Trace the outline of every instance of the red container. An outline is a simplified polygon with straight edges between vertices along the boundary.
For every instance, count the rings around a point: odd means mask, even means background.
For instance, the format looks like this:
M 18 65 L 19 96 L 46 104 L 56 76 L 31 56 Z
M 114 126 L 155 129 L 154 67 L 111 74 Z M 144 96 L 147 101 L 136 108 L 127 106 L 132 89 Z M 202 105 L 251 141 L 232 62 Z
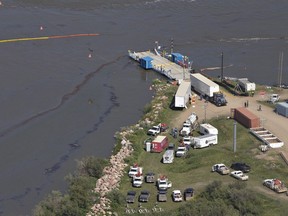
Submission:
M 165 136 L 158 136 L 152 141 L 151 145 L 152 143 L 151 148 L 151 152 L 157 152 L 159 153 L 163 151 L 168 145 L 168 138 Z
M 258 117 L 247 109 L 243 107 L 239 107 L 241 108 L 236 108 L 234 111 L 234 119 L 238 122 L 244 126 L 248 128 L 251 128 L 260 127 L 260 118 Z

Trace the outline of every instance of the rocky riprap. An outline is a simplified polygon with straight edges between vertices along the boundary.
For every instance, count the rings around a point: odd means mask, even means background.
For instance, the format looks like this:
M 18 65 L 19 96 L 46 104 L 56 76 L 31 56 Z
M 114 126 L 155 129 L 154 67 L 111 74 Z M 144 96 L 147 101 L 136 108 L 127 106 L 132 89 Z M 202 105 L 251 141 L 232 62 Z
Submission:
M 121 148 L 117 154 L 110 157 L 110 165 L 103 169 L 103 176 L 97 180 L 96 185 L 95 192 L 100 194 L 100 202 L 94 205 L 93 206 L 87 216 L 102 215 L 119 215 L 116 213 L 111 211 L 111 201 L 105 196 L 114 189 L 118 189 L 120 184 L 121 178 L 124 174 L 125 168 L 129 165 L 125 163 L 124 159 L 128 157 L 132 154 L 133 150 L 132 144 L 126 137 L 134 133 L 134 129 L 136 130 L 143 129 L 142 125 L 153 125 L 157 119 L 160 112 L 163 108 L 163 102 L 167 100 L 167 96 L 159 95 L 160 92 L 165 92 L 166 87 L 170 86 L 167 84 L 165 85 L 159 88 L 159 86 L 155 87 L 156 91 L 156 96 L 153 100 L 152 112 L 148 113 L 145 117 L 145 120 L 135 125 L 133 129 L 126 129 L 119 133 L 119 136 L 122 137 Z

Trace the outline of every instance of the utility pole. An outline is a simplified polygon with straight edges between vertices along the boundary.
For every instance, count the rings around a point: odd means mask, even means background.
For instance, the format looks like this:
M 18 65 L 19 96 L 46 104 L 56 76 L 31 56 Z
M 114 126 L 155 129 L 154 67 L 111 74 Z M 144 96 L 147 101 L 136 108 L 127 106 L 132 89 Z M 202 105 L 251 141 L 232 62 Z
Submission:
M 221 82 L 223 82 L 223 60 L 224 62 L 223 57 L 223 52 L 221 52 Z
M 206 123 L 206 119 L 207 107 L 208 105 L 205 101 L 204 106 L 204 123 Z
M 283 64 L 283 54 L 284 56 L 283 52 L 283 50 L 279 55 L 279 68 L 278 77 L 279 87 L 281 87 L 282 83 L 282 78 Z
M 173 38 L 171 38 L 171 53 L 170 54 L 174 53 L 173 52 L 173 45 L 174 47 L 173 42 Z
M 233 151 L 235 154 L 236 150 L 236 132 L 237 126 L 236 128 L 237 124 L 236 122 L 235 119 L 233 124 L 234 126 L 234 133 L 233 146 Z

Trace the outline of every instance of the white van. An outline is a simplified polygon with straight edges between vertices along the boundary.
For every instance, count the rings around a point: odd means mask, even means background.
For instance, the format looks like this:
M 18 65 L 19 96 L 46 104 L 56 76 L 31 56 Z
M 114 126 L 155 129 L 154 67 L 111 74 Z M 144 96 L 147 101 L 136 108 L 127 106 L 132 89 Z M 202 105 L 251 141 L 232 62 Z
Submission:
M 203 148 L 218 144 L 218 135 L 216 134 L 207 134 L 202 136 L 196 137 L 194 137 L 192 143 L 192 147 L 195 148 Z
M 162 160 L 164 164 L 171 163 L 173 163 L 174 157 L 174 150 L 172 149 L 167 149 L 163 155 Z
M 200 124 L 200 128 L 199 129 L 200 133 L 204 135 L 207 134 L 216 134 L 217 136 L 218 132 L 218 129 L 211 125 L 212 124 L 205 123 L 204 124 Z

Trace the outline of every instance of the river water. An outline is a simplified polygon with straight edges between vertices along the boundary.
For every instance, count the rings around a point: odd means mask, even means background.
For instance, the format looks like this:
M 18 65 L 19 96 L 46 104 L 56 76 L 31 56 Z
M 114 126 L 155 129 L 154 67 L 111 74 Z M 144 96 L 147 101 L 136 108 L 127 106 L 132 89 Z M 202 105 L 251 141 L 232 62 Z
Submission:
M 286 55 L 287 45 L 288 2 L 283 0 L 274 1 L 228 0 L 158 0 L 152 1 L 132 0 L 114 1 L 70 0 L 55 1 L 17 0 L 3 1 L 0 10 L 0 40 L 18 38 L 29 38 L 58 35 L 97 33 L 99 36 L 66 37 L 66 38 L 19 41 L 1 43 L 0 62 L 1 67 L 0 96 L 0 215 L 31 215 L 32 208 L 52 190 L 65 191 L 67 186 L 64 177 L 75 170 L 77 160 L 89 155 L 108 158 L 114 146 L 114 133 L 123 127 L 136 123 L 141 116 L 145 105 L 151 100 L 153 93 L 149 88 L 153 79 L 162 77 L 151 71 L 145 71 L 127 57 L 127 50 L 142 51 L 152 49 L 156 41 L 169 51 L 172 37 L 174 51 L 187 55 L 193 62 L 193 68 L 202 69 L 211 76 L 220 76 L 221 54 L 224 53 L 224 76 L 235 77 L 247 77 L 251 81 L 268 85 L 277 84 L 282 70 L 282 83 L 288 83 L 288 76 Z M 279 57 L 280 52 L 284 53 L 283 66 L 280 70 Z

